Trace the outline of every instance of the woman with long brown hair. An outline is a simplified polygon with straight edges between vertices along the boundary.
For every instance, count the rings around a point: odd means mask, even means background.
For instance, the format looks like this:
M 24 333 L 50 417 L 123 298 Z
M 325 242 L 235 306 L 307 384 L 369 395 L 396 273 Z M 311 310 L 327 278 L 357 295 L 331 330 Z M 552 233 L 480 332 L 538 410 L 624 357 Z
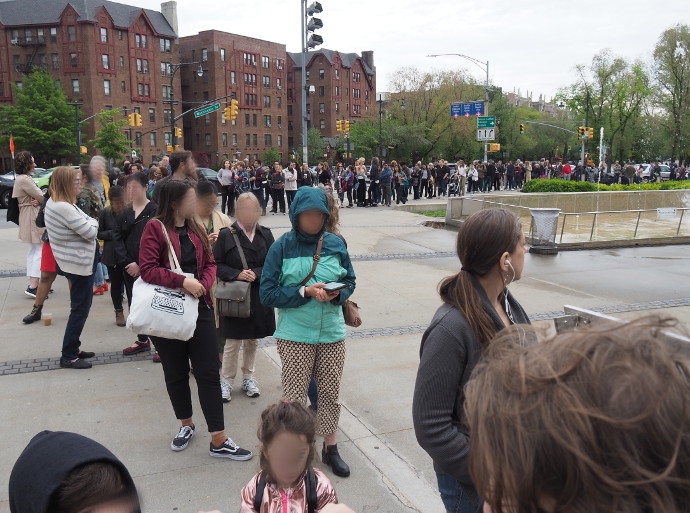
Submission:
M 159 201 L 156 218 L 147 223 L 141 239 L 139 262 L 141 277 L 146 283 L 182 290 L 199 299 L 198 316 L 195 331 L 191 339 L 184 341 L 151 336 L 152 340 L 160 356 L 168 393 L 176 416 L 182 423 L 170 446 L 173 451 L 182 451 L 187 447 L 195 432 L 192 416 L 191 390 L 189 384 L 190 360 L 193 367 L 201 406 L 211 438 L 209 454 L 214 457 L 220 457 L 243 461 L 251 459 L 252 453 L 237 446 L 227 435 L 225 431 L 219 372 L 215 322 L 210 292 L 216 278 L 216 265 L 206 232 L 194 219 L 198 209 L 196 191 L 188 181 L 171 180 L 160 189 Z M 173 272 L 169 260 L 168 237 L 183 272 L 191 277 Z
M 413 402 L 413 418 L 416 436 L 420 445 L 433 459 L 440 493 L 448 513 L 474 513 L 479 505 L 479 499 L 468 471 L 469 436 L 464 411 L 464 387 L 488 344 L 497 332 L 512 324 L 529 324 L 529 318 L 508 290 L 508 285 L 522 277 L 526 247 L 520 219 L 512 212 L 502 209 L 489 209 L 476 212 L 465 221 L 457 236 L 457 253 L 462 266 L 460 272 L 441 281 L 439 291 L 443 304 L 437 311 L 422 338 L 420 353 L 421 360 L 416 380 Z
M 524 345 L 521 330 L 509 331 L 493 342 L 489 354 L 477 367 L 466 389 L 466 411 L 472 437 L 469 468 L 478 492 L 485 499 L 484 512 L 507 513 L 563 512 L 672 513 L 686 512 L 690 503 L 690 366 L 685 342 L 669 341 L 663 330 L 677 326 L 677 321 L 648 317 L 626 324 L 605 325 L 581 331 L 566 331 L 540 343 Z

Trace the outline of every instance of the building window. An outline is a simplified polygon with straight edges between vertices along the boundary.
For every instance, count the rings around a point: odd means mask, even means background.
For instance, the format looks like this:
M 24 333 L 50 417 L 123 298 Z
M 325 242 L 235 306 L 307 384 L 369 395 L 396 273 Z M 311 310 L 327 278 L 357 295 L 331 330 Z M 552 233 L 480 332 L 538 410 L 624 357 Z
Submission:
M 211 134 L 207 134 L 209 133 L 205 134 L 205 145 L 208 147 L 212 146 L 211 145 Z
M 208 52 L 207 48 L 202 48 L 202 62 L 207 62 L 208 60 Z
M 0 82 L 0 97 L 4 97 L 4 83 Z
M 282 147 L 283 143 L 283 139 L 282 135 L 277 135 L 277 145 L 278 147 Z
M 340 78 L 340 70 L 336 68 L 334 71 L 335 71 L 335 79 L 339 80 Z
M 78 66 L 78 58 L 77 53 L 70 53 L 70 64 L 71 68 L 77 68 Z
M 233 146 L 237 146 L 238 142 L 238 138 L 236 133 L 233 133 L 232 136 L 232 144 Z
M 151 133 L 150 134 L 150 146 L 152 147 L 156 147 L 157 145 L 157 139 L 156 134 L 157 133 L 153 132 Z
M 281 96 L 277 96 L 276 99 L 276 103 L 278 109 L 282 108 L 282 98 Z
M 143 66 L 142 63 L 142 59 L 136 59 L 136 66 L 137 72 L 141 73 L 142 71 Z
M 265 134 L 264 137 L 264 145 L 267 147 L 271 147 L 272 145 L 272 138 L 271 134 Z
M 276 83 L 277 89 L 282 89 L 282 79 L 280 78 L 276 78 Z
M 224 48 L 221 48 L 220 51 L 220 59 L 223 63 L 226 59 L 226 52 Z
M 268 76 L 263 76 L 263 87 L 267 87 L 266 88 L 270 87 L 270 77 Z
M 72 88 L 73 94 L 77 95 L 80 91 L 80 87 L 79 80 L 77 79 L 73 79 L 72 82 Z
M 243 56 L 245 66 L 246 65 L 256 66 L 256 54 L 249 53 L 244 51 Z
M 103 84 L 104 86 L 104 95 L 109 96 L 111 93 L 111 81 L 109 80 L 104 80 Z
M 109 59 L 109 55 L 107 54 L 103 54 L 102 57 L 102 63 L 103 69 L 110 69 Z
M 335 112 L 338 113 L 340 112 L 339 107 L 339 103 L 336 102 L 335 105 Z
M 147 48 L 147 36 L 143 34 L 141 36 L 141 47 L 143 48 Z
M 170 132 L 165 132 L 164 135 L 164 140 L 165 146 L 170 146 L 172 143 L 172 136 Z
M 23 85 L 22 81 L 17 81 L 15 84 L 17 89 L 22 89 Z
M 288 115 L 292 115 L 293 113 L 293 109 L 291 104 L 288 104 L 287 109 L 287 113 Z
M 270 58 L 267 56 L 262 56 L 262 67 L 265 69 L 269 69 L 270 67 Z
M 140 132 L 135 132 L 135 144 L 138 146 L 142 146 L 142 133 Z
M 222 145 L 223 147 L 227 147 L 228 145 L 228 134 L 226 133 L 222 133 Z
M 319 103 L 319 113 L 321 113 L 321 114 L 325 113 L 325 104 L 323 103 Z
M 126 81 L 122 81 L 121 84 L 121 88 L 122 92 L 126 92 Z
M 72 25 L 68 26 L 68 41 L 76 41 L 76 27 Z
M 340 86 L 335 86 L 335 95 L 336 97 L 340 97 Z
M 204 116 L 204 125 L 206 126 L 210 126 L 211 122 L 211 118 L 210 114 L 208 114 Z
M 140 34 L 135 34 L 135 44 L 136 48 L 140 48 L 141 46 L 141 38 Z
M 50 41 L 53 42 L 57 42 L 57 27 L 51 27 L 50 30 Z
M 319 86 L 319 95 L 320 97 L 324 97 L 325 95 L 325 87 L 323 86 Z
M 203 70 L 203 75 L 202 82 L 205 83 L 209 83 L 209 74 L 208 70 Z
M 162 93 L 163 99 L 169 99 L 171 90 L 170 86 L 166 85 L 163 85 L 162 88 Z
M 164 109 L 163 114 L 163 121 L 165 124 L 169 124 L 170 123 L 171 111 L 168 109 Z
M 361 73 L 353 73 L 353 81 L 356 82 L 360 82 L 361 75 L 359 74 Z
M 369 98 L 369 91 L 367 90 L 365 90 L 365 100 L 367 100 L 368 102 Z
M 271 115 L 264 115 L 264 126 L 267 127 L 271 127 Z
M 59 54 L 55 53 L 51 54 L 51 59 L 52 67 L 54 70 L 58 70 L 60 68 L 59 61 Z
M 292 83 L 293 79 L 293 75 L 290 71 L 288 74 L 287 72 L 287 79 L 288 83 Z
M 280 116 L 277 116 L 277 124 L 278 128 L 282 128 L 282 116 L 278 115 Z
M 257 125 L 257 114 L 253 114 L 252 117 L 252 123 L 255 128 Z
M 306 79 L 307 81 L 310 80 L 310 70 L 306 70 Z
M 325 129 L 326 126 L 325 121 L 324 119 L 321 119 L 319 123 L 320 127 L 320 129 Z
M 258 146 L 258 136 L 257 134 L 253 134 L 252 138 L 253 140 L 253 145 L 254 147 Z
M 156 118 L 155 109 L 153 108 L 149 108 L 149 121 L 150 123 L 154 123 L 156 122 Z
M 270 108 L 271 106 L 271 97 L 266 95 L 264 95 L 263 98 L 263 107 L 266 108 Z
M 231 71 L 230 74 L 230 80 L 231 84 L 235 84 L 237 83 L 236 78 L 236 73 L 235 71 Z
M 161 38 L 160 41 L 160 51 L 163 52 L 167 53 L 171 52 L 171 41 L 168 39 Z
M 123 32 L 122 30 L 118 30 L 118 40 L 123 40 Z
M 250 134 L 246 134 L 246 145 L 248 148 L 251 144 L 251 136 Z
M 245 115 L 245 126 L 250 126 L 250 115 L 251 114 L 247 113 Z
M 361 89 L 354 89 L 354 98 L 360 98 L 361 96 Z
M 100 28 L 100 41 L 103 43 L 107 43 L 108 41 L 108 33 L 107 28 Z
M 288 130 L 291 131 L 293 130 L 293 124 L 291 120 L 289 120 L 288 123 Z
M 124 56 L 120 56 L 120 67 L 124 67 L 125 65 L 125 60 Z
M 319 69 L 319 79 L 321 80 L 325 79 L 325 70 L 323 69 Z

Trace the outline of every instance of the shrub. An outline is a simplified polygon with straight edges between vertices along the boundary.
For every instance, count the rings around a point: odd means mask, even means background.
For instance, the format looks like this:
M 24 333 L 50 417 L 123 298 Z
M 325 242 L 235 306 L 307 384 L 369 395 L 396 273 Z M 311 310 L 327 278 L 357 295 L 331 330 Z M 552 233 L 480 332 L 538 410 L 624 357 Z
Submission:
M 526 183 L 521 191 L 526 193 L 547 192 L 580 192 L 607 191 L 628 191 L 651 190 L 667 190 L 690 189 L 690 180 L 676 181 L 669 181 L 657 183 L 649 183 L 625 185 L 620 184 L 606 185 L 597 185 L 596 183 L 586 182 L 571 181 L 560 179 L 537 179 Z

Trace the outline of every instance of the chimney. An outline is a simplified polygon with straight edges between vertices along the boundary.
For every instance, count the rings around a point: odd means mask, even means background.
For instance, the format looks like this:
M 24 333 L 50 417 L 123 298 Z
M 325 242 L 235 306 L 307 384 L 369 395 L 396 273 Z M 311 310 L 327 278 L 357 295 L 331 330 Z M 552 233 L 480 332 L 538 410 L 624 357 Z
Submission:
M 177 4 L 177 0 L 172 0 L 161 3 L 161 12 L 168 22 L 174 31 L 179 38 L 178 25 Z
M 362 51 L 361 53 L 361 57 L 362 59 L 373 72 L 374 69 L 374 52 L 372 51 Z

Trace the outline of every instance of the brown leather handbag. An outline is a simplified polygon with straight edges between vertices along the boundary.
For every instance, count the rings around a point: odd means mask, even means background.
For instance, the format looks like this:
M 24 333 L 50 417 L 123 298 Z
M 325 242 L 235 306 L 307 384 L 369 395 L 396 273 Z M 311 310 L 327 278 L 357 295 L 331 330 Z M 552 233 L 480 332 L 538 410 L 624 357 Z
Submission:
M 360 314 L 358 305 L 354 302 L 348 299 L 343 303 L 343 313 L 346 326 L 359 327 L 362 323 L 362 319 Z M 311 279 L 315 272 L 319 261 L 323 243 L 323 235 L 318 241 L 313 264 L 311 271 L 299 285 L 300 286 L 304 286 Z

